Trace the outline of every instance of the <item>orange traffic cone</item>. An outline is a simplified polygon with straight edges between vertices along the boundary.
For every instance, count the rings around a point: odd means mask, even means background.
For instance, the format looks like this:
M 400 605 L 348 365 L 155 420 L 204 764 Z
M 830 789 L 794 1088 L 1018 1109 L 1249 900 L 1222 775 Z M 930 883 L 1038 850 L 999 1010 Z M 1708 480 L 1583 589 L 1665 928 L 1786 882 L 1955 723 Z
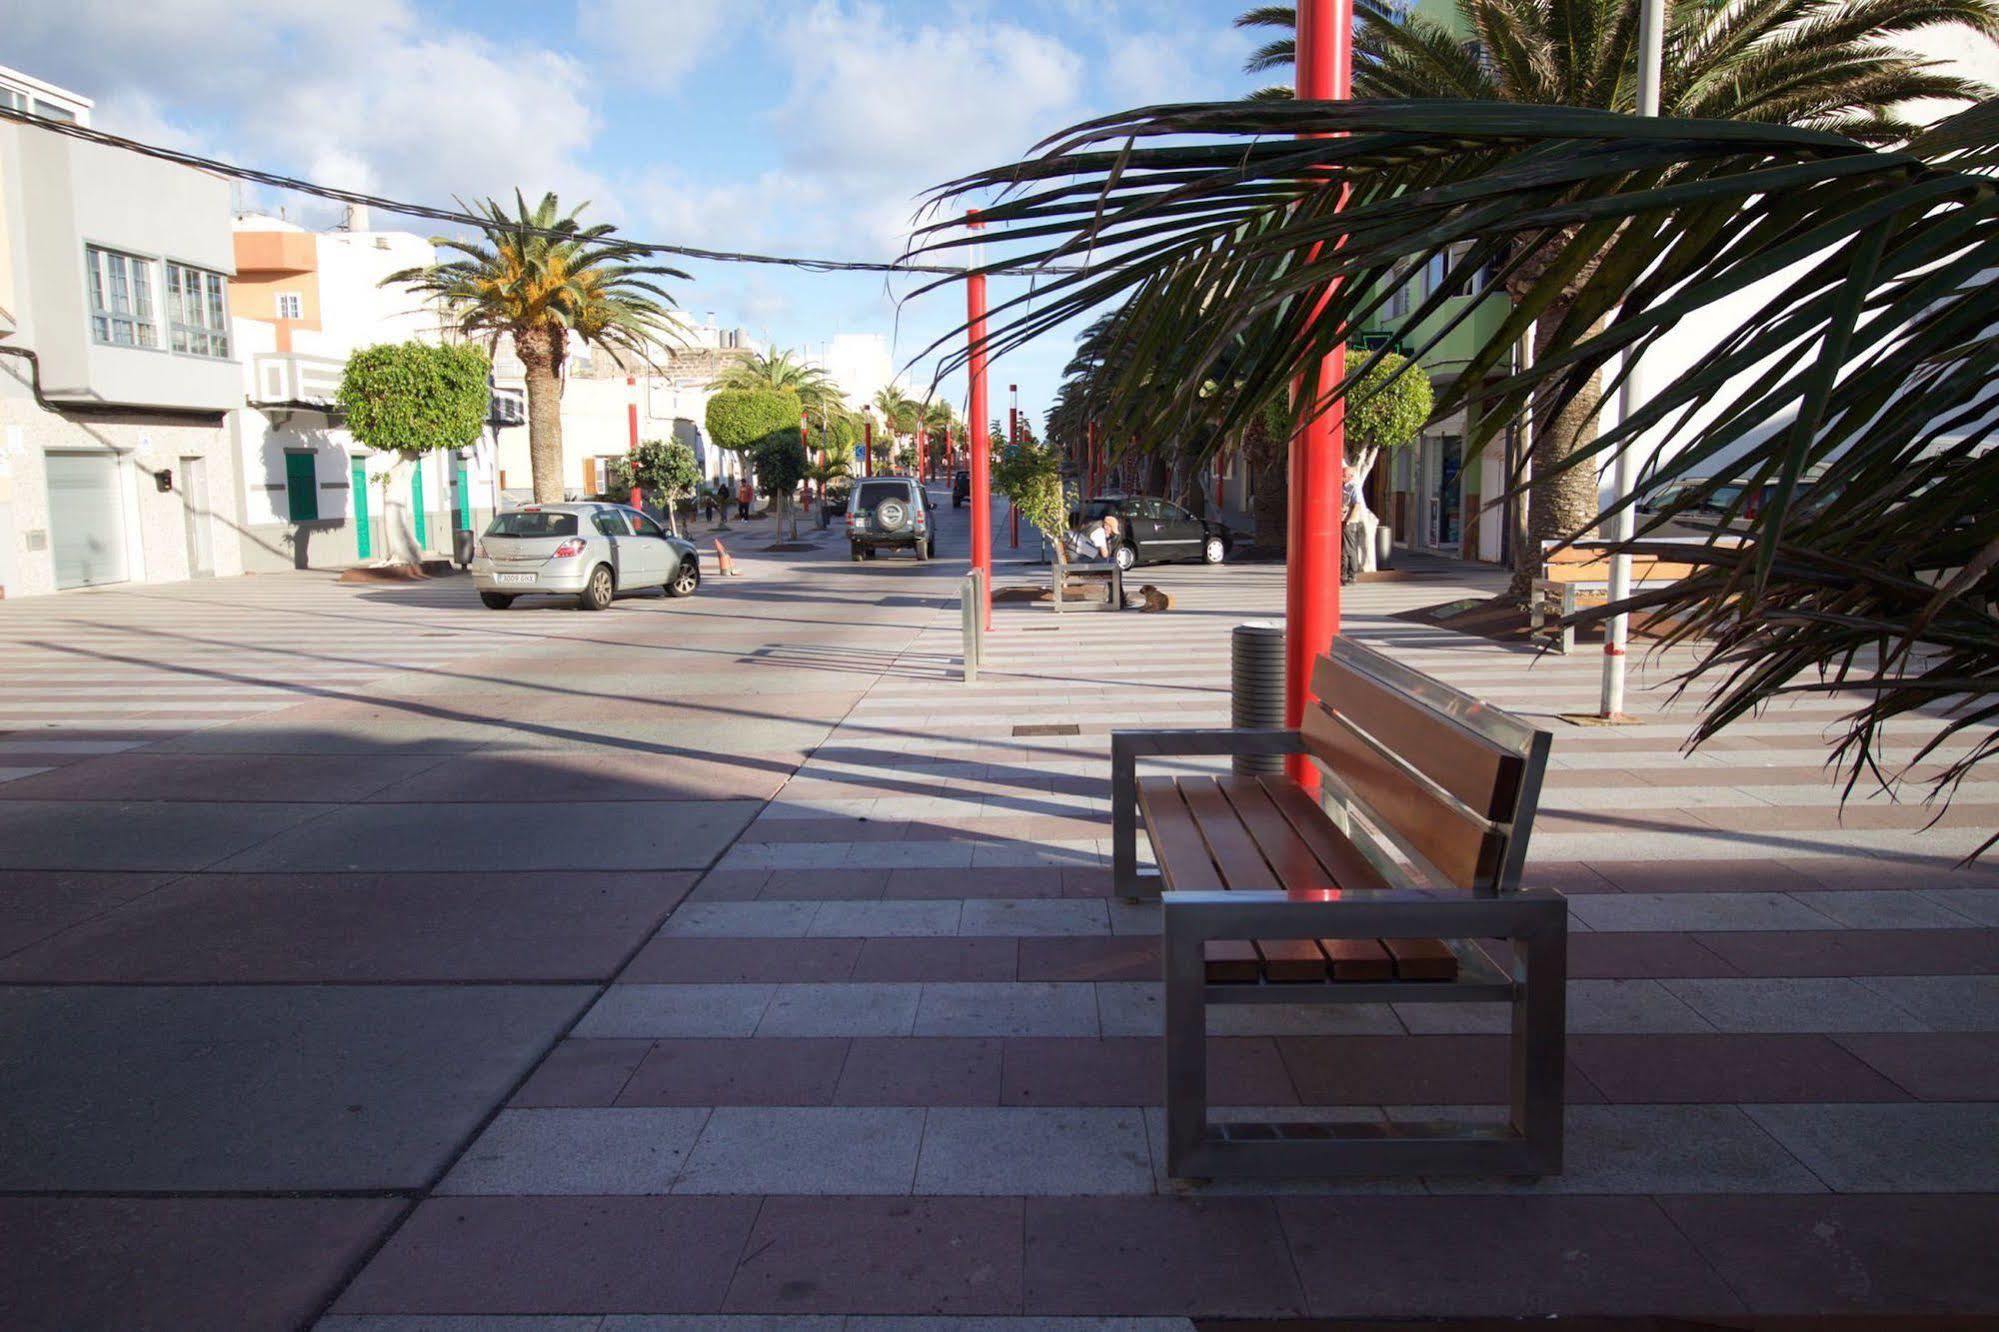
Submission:
M 714 542 L 719 573 L 723 576 L 735 576 L 739 572 L 735 567 L 733 560 L 726 551 L 720 539 L 716 538 Z

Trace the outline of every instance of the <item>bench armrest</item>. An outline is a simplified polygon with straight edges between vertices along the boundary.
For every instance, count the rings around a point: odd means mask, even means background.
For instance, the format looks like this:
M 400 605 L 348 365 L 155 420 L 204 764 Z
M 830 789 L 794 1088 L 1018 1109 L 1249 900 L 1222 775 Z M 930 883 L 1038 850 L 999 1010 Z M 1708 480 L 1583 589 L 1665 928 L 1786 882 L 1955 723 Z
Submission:
M 1111 739 L 1114 891 L 1122 897 L 1147 896 L 1139 888 L 1136 857 L 1137 801 L 1136 766 L 1140 758 L 1182 755 L 1288 754 L 1305 752 L 1302 738 L 1296 731 L 1264 728 L 1206 728 L 1198 729 L 1132 729 L 1113 731 Z

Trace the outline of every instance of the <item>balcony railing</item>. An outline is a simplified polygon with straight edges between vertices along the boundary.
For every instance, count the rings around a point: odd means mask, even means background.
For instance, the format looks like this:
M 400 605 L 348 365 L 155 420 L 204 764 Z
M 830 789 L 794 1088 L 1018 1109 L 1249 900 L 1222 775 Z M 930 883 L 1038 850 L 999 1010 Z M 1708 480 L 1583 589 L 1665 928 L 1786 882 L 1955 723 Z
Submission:
M 333 407 L 344 368 L 342 359 L 291 353 L 258 353 L 253 358 L 253 405 L 278 406 L 299 406 L 323 409 Z

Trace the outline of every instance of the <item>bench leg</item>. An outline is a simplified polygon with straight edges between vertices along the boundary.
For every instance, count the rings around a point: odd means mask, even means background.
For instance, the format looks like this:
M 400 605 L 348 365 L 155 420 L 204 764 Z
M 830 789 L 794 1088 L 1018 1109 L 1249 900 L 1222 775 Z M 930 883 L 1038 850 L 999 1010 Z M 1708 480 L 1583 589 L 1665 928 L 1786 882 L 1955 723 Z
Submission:
M 1138 818 L 1135 756 L 1121 739 L 1114 735 L 1112 741 L 1112 778 L 1111 791 L 1113 834 L 1113 888 L 1117 896 L 1130 901 L 1157 901 L 1160 893 L 1158 878 L 1142 879 L 1137 868 L 1136 839 Z
M 1169 913 L 1164 925 L 1164 957 L 1167 1175 L 1180 1178 L 1199 1171 L 1186 1168 L 1200 1152 L 1207 1133 L 1207 1076 L 1206 1069 L 1204 933 L 1186 919 Z
M 1517 975 L 1524 969 L 1524 981 L 1511 1006 L 1510 1077 L 1512 1123 L 1524 1140 L 1537 1174 L 1561 1173 L 1565 1098 L 1565 1069 L 1566 929 L 1551 929 L 1512 941 Z
M 1575 629 L 1570 619 L 1576 608 L 1576 587 L 1572 584 L 1566 584 L 1562 587 L 1560 608 L 1562 617 L 1560 637 L 1560 652 L 1565 655 L 1572 653 L 1575 645 Z

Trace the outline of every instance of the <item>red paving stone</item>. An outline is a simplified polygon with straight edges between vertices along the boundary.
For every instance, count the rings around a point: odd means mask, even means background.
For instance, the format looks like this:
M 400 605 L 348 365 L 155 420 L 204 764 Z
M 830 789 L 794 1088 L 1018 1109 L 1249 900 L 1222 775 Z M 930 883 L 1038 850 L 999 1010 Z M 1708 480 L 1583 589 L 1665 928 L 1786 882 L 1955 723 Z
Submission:
M 889 879 L 889 871 L 874 869 L 833 869 L 811 870 L 782 869 L 770 872 L 759 886 L 757 896 L 766 899 L 797 900 L 869 900 L 881 898 Z
M 420 1205 L 337 1301 L 336 1313 L 535 1314 L 719 1310 L 760 1203 L 754 1198 L 602 1197 L 434 1198 Z
M 1157 980 L 1162 974 L 1162 947 L 1157 936 L 1084 936 L 1068 937 L 1023 938 L 1019 942 L 1019 980 L 1023 981 L 1118 981 Z
M 1064 895 L 1061 869 L 1020 867 L 964 870 L 898 869 L 887 873 L 885 898 L 902 900 L 1032 898 L 1058 897 Z
M 1769 977 L 1940 975 L 1986 975 L 1999 973 L 1999 929 L 1938 929 L 1870 930 L 1850 929 L 1822 931 L 1754 931 L 1701 933 L 1691 936 L 1703 947 L 1723 959 L 1739 975 Z
M 654 937 L 643 946 L 619 978 L 622 982 L 691 983 L 741 983 L 830 982 L 848 979 L 863 951 L 862 939 L 746 939 L 703 937 Z
M 1281 1037 L 1275 1043 L 1304 1103 L 1316 1105 L 1430 1105 L 1499 1104 L 1507 1099 L 1508 1037 L 1475 1035 L 1429 1035 L 1425 1036 Z M 1571 1060 L 1565 1079 L 1565 1098 L 1571 1104 L 1599 1103 L 1603 1098 Z
M 615 1099 L 619 1106 L 829 1105 L 848 1051 L 845 1039 L 791 1038 L 709 1038 L 657 1040 Z
M 1006 1042 L 1001 1101 L 1011 1105 L 1070 1106 L 1141 1106 L 1162 1104 L 1164 1083 L 1164 1042 L 1150 1037 L 1083 1038 L 1013 1038 Z M 1300 1098 L 1271 1038 L 1209 1038 L 1209 1078 L 1221 1105 L 1294 1105 Z
M 1672 1035 L 1582 1035 L 1569 1037 L 1570 1057 L 1608 1101 L 1618 1103 L 1888 1102 L 1908 1099 L 1900 1088 L 1830 1038 L 1816 1035 L 1702 1034 Z
M 1999 1101 L 1999 1033 L 1907 1033 L 1891 1035 L 1851 1035 L 1835 1038 L 1843 1046 L 1914 1097 L 1925 1100 Z
M 1012 938 L 993 937 L 953 938 L 869 938 L 862 949 L 851 976 L 855 982 L 914 982 L 1011 981 L 1017 978 L 1017 941 Z
M 1572 979 L 1707 978 L 1740 974 L 1734 966 L 1706 946 L 1695 935 L 1658 932 L 1573 932 L 1568 937 L 1568 969 Z
M 513 1106 L 541 1108 L 611 1106 L 655 1043 L 648 1039 L 568 1039 L 557 1044 L 510 1101 Z
M 990 1106 L 1000 1100 L 1002 1040 L 995 1038 L 908 1037 L 904 1038 L 857 1038 L 852 1041 L 833 1096 L 835 1104 L 862 1106 Z
M 1027 1314 L 1182 1315 L 1281 1317 L 1306 1313 L 1306 1299 L 1272 1201 L 1261 1198 L 1030 1198 L 1026 1200 L 1024 1306 Z
M 0 1326 L 11 1332 L 73 1332 L 96 1328 L 141 1332 L 209 1328 L 272 1332 L 306 1326 L 377 1237 L 386 1232 L 407 1204 L 392 1199 L 59 1198 L 0 1198 Z
M 146 894 L 180 877 L 172 873 L 106 873 L 0 870 L 0 957 Z
M 1590 867 L 1620 891 L 1634 892 L 1767 891 L 1807 891 L 1822 886 L 1819 880 L 1794 864 L 1766 859 L 1691 860 L 1593 861 Z M 1530 866 L 1526 876 L 1530 881 L 1534 872 Z
M 727 1293 L 726 1309 L 733 1313 L 829 1313 L 891 1315 L 989 1315 L 1018 1313 L 1022 1297 L 1022 1200 L 1015 1198 L 774 1197 L 765 1199 Z

